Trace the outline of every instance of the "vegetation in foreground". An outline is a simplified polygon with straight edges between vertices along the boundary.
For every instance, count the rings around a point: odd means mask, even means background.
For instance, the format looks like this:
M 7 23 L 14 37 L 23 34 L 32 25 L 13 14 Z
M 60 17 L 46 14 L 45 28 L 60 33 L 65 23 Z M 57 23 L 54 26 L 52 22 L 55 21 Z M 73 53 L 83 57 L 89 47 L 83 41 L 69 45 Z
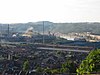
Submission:
M 61 74 L 65 73 L 69 74 L 72 73 L 76 73 L 77 71 L 77 75 L 89 74 L 94 73 L 100 73 L 100 49 L 96 49 L 98 50 L 94 50 L 90 52 L 88 56 L 87 56 L 85 60 L 83 60 L 81 64 L 80 64 L 78 68 L 77 67 L 77 63 L 74 62 L 70 60 L 68 60 L 64 63 L 60 65 L 63 65 L 59 68 L 57 68 L 53 69 L 48 67 L 44 68 L 40 67 L 37 67 L 36 72 L 41 73 L 45 72 L 43 73 L 53 74 Z
M 89 54 L 86 58 L 86 59 L 82 61 L 82 62 L 77 70 L 77 73 L 78 75 L 82 74 L 80 75 L 85 74 L 96 73 L 100 73 L 100 49 L 96 50 L 94 50 L 89 53 Z

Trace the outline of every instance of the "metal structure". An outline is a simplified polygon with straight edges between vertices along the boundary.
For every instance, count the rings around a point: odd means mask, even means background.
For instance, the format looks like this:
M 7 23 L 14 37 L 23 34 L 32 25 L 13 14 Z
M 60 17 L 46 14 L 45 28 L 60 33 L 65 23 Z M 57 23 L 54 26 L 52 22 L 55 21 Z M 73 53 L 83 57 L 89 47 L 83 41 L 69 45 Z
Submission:
M 43 23 L 43 45 L 45 43 L 44 34 L 44 20 Z

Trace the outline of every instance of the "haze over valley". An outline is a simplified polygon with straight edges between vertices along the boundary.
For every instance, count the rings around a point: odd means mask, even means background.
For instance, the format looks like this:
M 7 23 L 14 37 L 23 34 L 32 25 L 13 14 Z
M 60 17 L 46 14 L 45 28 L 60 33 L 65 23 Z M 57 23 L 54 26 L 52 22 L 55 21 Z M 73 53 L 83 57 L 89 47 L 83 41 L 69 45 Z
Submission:
M 70 33 L 74 32 L 78 33 L 83 32 L 91 32 L 96 34 L 100 34 L 100 23 L 98 22 L 85 22 L 71 23 L 66 23 L 68 22 L 64 23 L 55 23 L 47 21 L 44 21 L 44 31 L 47 32 L 57 33 L 58 32 L 63 33 L 67 34 L 65 33 Z M 40 22 L 33 22 L 23 23 L 19 23 L 9 24 L 10 28 L 9 28 L 11 32 L 25 32 L 28 28 L 32 27 L 33 29 L 32 30 L 36 32 L 41 32 L 42 31 L 43 33 L 43 21 L 38 21 Z M 8 27 L 8 24 L 0 24 L 0 31 L 6 31 Z

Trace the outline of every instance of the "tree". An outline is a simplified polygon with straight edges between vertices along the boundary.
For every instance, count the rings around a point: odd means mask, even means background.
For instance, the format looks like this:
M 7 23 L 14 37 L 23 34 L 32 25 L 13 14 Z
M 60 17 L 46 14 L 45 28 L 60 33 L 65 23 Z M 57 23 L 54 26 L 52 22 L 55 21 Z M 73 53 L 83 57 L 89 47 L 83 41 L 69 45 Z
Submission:
M 29 62 L 30 61 L 26 60 L 23 65 L 23 71 L 28 71 L 30 66 L 29 67 Z
M 100 49 L 96 50 L 94 50 L 90 52 L 88 56 L 87 56 L 85 60 L 84 59 L 77 70 L 76 70 L 78 74 L 85 74 L 86 73 L 87 74 L 95 72 L 100 72 Z
M 67 63 L 66 61 L 63 65 L 62 63 L 62 68 L 60 70 L 61 73 L 76 73 L 76 63 L 71 60 L 67 60 Z
M 44 69 L 40 67 L 37 67 L 36 70 L 36 72 L 41 73 L 45 70 Z

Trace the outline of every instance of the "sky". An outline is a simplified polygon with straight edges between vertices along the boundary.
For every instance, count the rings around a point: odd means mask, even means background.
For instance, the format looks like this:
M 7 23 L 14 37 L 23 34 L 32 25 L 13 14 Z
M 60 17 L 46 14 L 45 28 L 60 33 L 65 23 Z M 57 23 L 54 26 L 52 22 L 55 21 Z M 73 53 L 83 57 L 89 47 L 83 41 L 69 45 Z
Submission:
M 21 23 L 32 22 L 43 21 L 60 22 L 100 22 L 100 0 L 0 0 L 0 23 Z

